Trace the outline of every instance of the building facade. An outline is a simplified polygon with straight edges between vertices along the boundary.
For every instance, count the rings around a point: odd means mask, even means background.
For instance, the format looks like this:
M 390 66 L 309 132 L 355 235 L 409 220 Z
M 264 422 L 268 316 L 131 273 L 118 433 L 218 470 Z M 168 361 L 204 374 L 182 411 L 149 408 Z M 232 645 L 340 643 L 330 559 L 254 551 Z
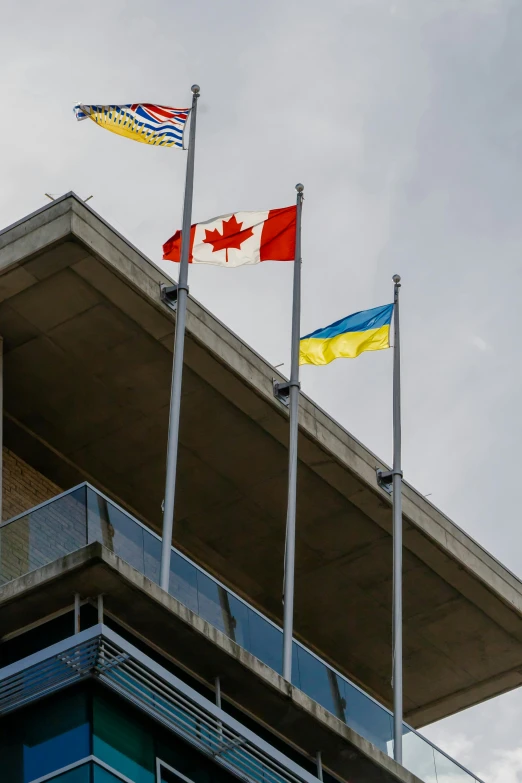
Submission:
M 286 473 L 287 411 L 271 393 L 278 373 L 194 301 L 190 299 L 182 414 L 179 487 L 168 594 L 159 587 L 161 516 L 174 313 L 161 300 L 160 285 L 169 282 L 165 275 L 76 197 L 72 193 L 0 233 L 0 335 L 3 339 L 2 382 L 2 523 L 0 527 L 0 780 L 4 783 L 87 783 L 117 781 L 159 783 L 240 780 L 256 783 L 472 782 L 480 779 L 422 736 L 419 727 L 520 685 L 522 665 L 522 584 L 412 488 L 405 486 L 405 707 L 403 767 L 393 760 L 390 676 L 391 580 L 390 499 L 378 485 L 375 470 L 386 466 L 303 395 L 301 409 L 295 632 L 292 683 L 282 679 L 281 595 Z

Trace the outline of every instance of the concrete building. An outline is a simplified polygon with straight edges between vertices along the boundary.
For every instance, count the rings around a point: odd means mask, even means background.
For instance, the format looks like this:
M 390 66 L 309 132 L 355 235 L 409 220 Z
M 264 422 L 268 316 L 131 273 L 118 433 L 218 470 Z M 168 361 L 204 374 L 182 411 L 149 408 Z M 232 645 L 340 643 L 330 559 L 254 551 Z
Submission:
M 137 783 L 241 779 L 253 783 L 375 783 L 453 783 L 478 779 L 421 736 L 415 729 L 518 686 L 522 679 L 522 583 L 408 484 L 404 489 L 404 582 L 405 706 L 404 767 L 393 762 L 391 706 L 391 509 L 389 496 L 376 483 L 376 469 L 387 467 L 304 395 L 301 399 L 293 683 L 281 678 L 281 598 L 287 471 L 288 412 L 272 395 L 277 372 L 192 298 L 189 302 L 181 422 L 180 465 L 169 594 L 158 587 L 168 410 L 175 315 L 160 299 L 160 283 L 170 283 L 164 274 L 72 193 L 0 232 L 0 335 L 3 340 L 0 565 L 0 779 L 3 783 L 131 781 Z

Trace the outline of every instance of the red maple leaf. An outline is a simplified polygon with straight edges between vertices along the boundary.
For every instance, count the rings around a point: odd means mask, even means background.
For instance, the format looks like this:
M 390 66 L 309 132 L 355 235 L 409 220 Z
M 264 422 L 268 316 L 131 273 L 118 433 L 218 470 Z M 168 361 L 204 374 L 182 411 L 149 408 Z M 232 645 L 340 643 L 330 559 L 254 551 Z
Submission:
M 243 242 L 254 234 L 251 228 L 241 230 L 243 223 L 237 221 L 234 214 L 230 219 L 222 221 L 222 233 L 217 229 L 209 230 L 205 229 L 205 238 L 202 242 L 212 244 L 213 248 L 213 252 L 224 249 L 226 250 L 226 262 L 228 262 L 228 249 L 240 249 Z

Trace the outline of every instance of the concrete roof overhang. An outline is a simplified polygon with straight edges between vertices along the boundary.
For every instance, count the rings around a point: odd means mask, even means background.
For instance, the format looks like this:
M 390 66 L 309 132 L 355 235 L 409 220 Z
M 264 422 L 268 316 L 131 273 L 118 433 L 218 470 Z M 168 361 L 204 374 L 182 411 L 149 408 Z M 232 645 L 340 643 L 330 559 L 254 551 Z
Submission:
M 0 334 L 4 340 L 4 442 L 64 489 L 87 478 L 160 532 L 175 314 L 161 302 L 159 284 L 170 279 L 72 193 L 68 194 L 0 233 Z M 280 374 L 193 299 L 189 299 L 181 423 L 181 440 L 174 542 L 275 620 L 280 620 L 287 475 L 288 411 L 273 398 L 272 383 Z M 387 467 L 303 394 L 300 401 L 299 480 L 297 535 L 295 634 L 385 704 L 391 705 L 391 513 L 389 497 L 376 484 L 375 467 Z M 411 725 L 418 727 L 522 684 L 522 583 L 408 484 L 404 488 L 404 612 L 405 714 Z

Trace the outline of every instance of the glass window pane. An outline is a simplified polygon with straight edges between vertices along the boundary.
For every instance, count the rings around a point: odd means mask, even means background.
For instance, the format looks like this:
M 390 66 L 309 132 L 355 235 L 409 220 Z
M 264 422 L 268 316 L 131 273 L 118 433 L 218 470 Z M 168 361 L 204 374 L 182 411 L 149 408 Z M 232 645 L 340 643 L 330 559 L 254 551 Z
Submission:
M 143 540 L 144 530 L 140 525 L 100 495 L 89 488 L 87 493 L 88 497 L 89 533 L 89 542 L 98 541 L 139 571 L 144 574 L 144 547 Z
M 230 612 L 231 622 L 233 625 L 234 635 L 230 636 L 242 647 L 247 650 L 251 647 L 249 625 L 249 615 L 250 611 L 249 607 L 232 595 L 228 593 L 228 608 Z
M 197 575 L 198 593 L 198 614 L 243 647 L 248 649 L 249 643 L 248 616 L 248 607 L 232 595 L 228 591 L 198 569 Z
M 435 768 L 435 763 L 433 747 L 420 736 L 415 733 L 404 726 L 403 731 L 403 765 L 410 771 L 427 783 L 437 783 L 437 776 Z M 390 755 L 393 755 L 393 743 L 392 741 Z M 439 776 L 438 783 L 442 783 L 442 779 Z
M 322 662 L 298 645 L 299 675 L 300 673 L 301 690 L 337 717 L 344 721 L 346 716 L 344 712 L 345 706 L 344 697 L 342 692 L 343 684 L 338 676 Z
M 344 691 L 346 723 L 358 733 L 388 754 L 393 734 L 392 719 L 391 714 L 343 678 Z
M 432 778 L 439 783 L 475 783 L 475 778 L 439 751 L 434 748 L 434 753 L 436 773 L 436 778 Z
M 23 783 L 27 783 L 42 776 L 87 757 L 90 753 L 90 732 L 88 720 L 86 699 L 82 693 L 65 693 L 48 701 L 44 701 L 22 716 L 21 733 L 22 733 Z
M 93 767 L 93 783 L 121 783 L 121 778 L 117 777 L 107 770 L 94 762 Z
M 0 584 L 4 583 L 45 565 L 86 545 L 87 541 L 85 498 L 85 487 L 80 488 L 11 523 L 0 529 Z
M 169 593 L 187 607 L 198 614 L 197 576 L 197 570 L 195 566 L 172 550 L 170 570 Z
M 300 674 L 299 663 L 299 658 L 298 653 L 299 647 L 294 640 L 292 646 L 292 684 L 296 687 L 302 690 Z
M 144 529 L 144 572 L 145 576 L 155 583 L 159 584 L 160 575 L 161 549 L 162 544 L 160 540 Z
M 283 640 L 281 630 L 275 627 L 254 611 L 249 608 L 248 613 L 250 640 L 250 652 L 278 673 L 282 674 L 282 646 Z
M 92 764 L 88 763 L 62 774 L 52 778 L 52 783 L 91 783 L 90 775 L 91 765 Z
M 106 700 L 95 695 L 93 706 L 93 754 L 114 769 L 128 777 L 136 783 L 154 783 L 155 777 L 155 754 L 152 734 L 145 730 L 136 717 L 122 706 L 115 702 Z

